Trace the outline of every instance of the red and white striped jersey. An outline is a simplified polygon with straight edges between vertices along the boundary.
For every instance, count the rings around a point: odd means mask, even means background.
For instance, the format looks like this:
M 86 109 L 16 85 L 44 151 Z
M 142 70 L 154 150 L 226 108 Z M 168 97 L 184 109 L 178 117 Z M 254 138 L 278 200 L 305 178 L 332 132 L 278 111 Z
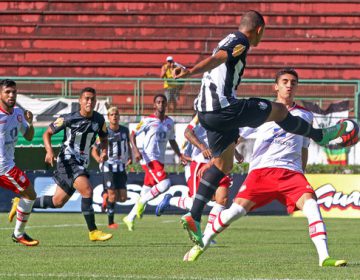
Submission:
M 18 133 L 20 132 L 24 135 L 28 129 L 28 125 L 24 117 L 24 112 L 21 108 L 15 107 L 12 113 L 10 114 L 0 108 L 0 175 L 4 174 L 12 168 L 13 168 L 15 164 L 14 159 L 14 154 L 15 148 L 18 138 Z
M 144 164 L 154 160 L 164 163 L 165 157 L 166 145 L 169 140 L 175 140 L 175 135 L 174 122 L 171 118 L 166 116 L 164 120 L 162 121 L 154 115 L 150 115 L 142 120 L 137 126 L 135 130 L 135 135 L 137 136 L 142 133 L 146 134 L 143 141 L 142 153 Z
M 249 171 L 256 169 L 269 167 L 278 168 L 283 168 L 295 171 L 302 172 L 302 148 L 308 148 L 310 142 L 309 138 L 287 132 L 281 128 L 274 122 L 267 122 L 257 128 L 240 128 L 240 135 L 244 138 L 255 138 L 255 141 L 252 155 L 250 161 Z M 289 109 L 292 115 L 300 117 L 311 124 L 313 119 L 313 114 L 305 109 L 295 104 L 292 108 Z

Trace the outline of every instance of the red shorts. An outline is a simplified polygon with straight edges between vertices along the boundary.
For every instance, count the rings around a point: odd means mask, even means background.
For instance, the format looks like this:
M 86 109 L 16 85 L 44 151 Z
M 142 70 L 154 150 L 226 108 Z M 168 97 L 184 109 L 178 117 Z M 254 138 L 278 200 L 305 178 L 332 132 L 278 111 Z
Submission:
M 314 191 L 305 177 L 302 173 L 281 168 L 264 168 L 260 169 L 257 169 L 250 172 L 242 185 L 236 197 L 250 200 L 256 204 L 251 210 L 258 208 L 267 204 L 276 199 L 287 207 L 288 213 L 292 213 L 296 209 L 296 203 L 304 193 L 315 193 Z
M 190 165 L 190 170 L 191 174 L 187 182 L 188 188 L 189 188 L 189 192 L 188 193 L 189 197 L 193 197 L 197 192 L 201 178 L 197 175 L 201 167 L 202 167 L 207 163 L 200 163 L 193 161 L 192 161 Z M 219 183 L 219 187 L 229 188 L 232 184 L 232 178 L 227 175 L 223 177 Z
M 142 165 L 142 167 L 145 172 L 144 185 L 152 187 L 153 186 L 157 184 L 168 177 L 164 169 L 164 164 L 163 164 L 158 161 L 155 160 L 150 162 L 145 165 Z
M 15 165 L 12 169 L 3 175 L 0 176 L 0 186 L 6 189 L 8 189 L 16 193 L 18 193 L 22 192 L 27 189 L 30 185 L 30 182 L 28 178 L 24 172 L 17 167 Z

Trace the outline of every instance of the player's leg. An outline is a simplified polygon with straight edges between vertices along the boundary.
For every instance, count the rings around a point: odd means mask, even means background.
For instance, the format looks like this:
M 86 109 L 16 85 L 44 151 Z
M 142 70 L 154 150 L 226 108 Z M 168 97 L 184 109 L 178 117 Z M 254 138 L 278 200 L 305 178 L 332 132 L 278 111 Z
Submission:
M 250 210 L 254 203 L 248 200 L 240 198 L 236 198 L 230 207 L 230 208 L 224 210 L 220 212 L 214 220 L 212 226 L 211 230 L 206 231 L 203 238 L 203 242 L 202 246 L 199 244 L 195 245 L 191 250 L 186 253 L 183 260 L 186 261 L 196 261 L 205 250 L 209 247 L 211 240 L 212 240 L 225 229 L 233 222 L 246 214 Z
M 153 161 L 148 163 L 148 167 L 149 173 L 155 183 L 149 192 L 139 197 L 138 206 L 137 217 L 142 217 L 147 202 L 155 198 L 162 193 L 166 192 L 169 188 L 171 184 L 170 179 L 168 178 L 166 173 L 164 169 L 164 165 L 161 163 L 157 161 Z
M 38 197 L 36 198 L 34 203 L 33 208 L 39 209 L 54 208 L 62 208 L 71 197 L 75 190 L 72 188 L 68 188 L 64 187 L 56 186 L 56 189 L 54 195 L 50 196 L 44 196 Z
M 318 253 L 320 266 L 344 266 L 348 263 L 344 260 L 340 260 L 334 259 L 329 257 L 327 241 L 327 236 L 326 227 L 324 222 L 319 208 L 313 193 L 304 193 L 301 197 L 297 202 L 296 205 L 298 209 L 302 210 L 304 214 L 307 218 L 309 226 L 309 234 L 311 239 L 315 246 Z
M 112 228 L 115 229 L 119 226 L 118 225 L 114 223 L 114 217 L 116 198 L 116 192 L 117 190 L 109 188 L 107 191 L 108 192 L 107 205 L 108 224 L 108 228 Z
M 123 222 L 125 223 L 128 228 L 129 231 L 133 231 L 134 229 L 134 222 L 135 218 L 137 215 L 138 206 L 138 202 L 137 201 L 131 210 L 128 214 L 128 215 L 123 218 Z M 143 185 L 140 193 L 140 197 L 144 195 L 151 190 L 152 187 L 145 184 L 150 184 L 149 180 L 146 178 L 148 177 L 146 173 L 145 174 L 144 185 Z
M 25 227 L 29 219 L 36 196 L 34 189 L 29 180 L 24 172 L 15 166 L 9 171 L 5 174 L 0 177 L 0 182 L 2 186 L 15 192 L 16 193 L 20 194 L 21 198 L 14 198 L 12 208 L 9 214 L 9 221 L 11 222 L 16 214 L 16 222 L 14 230 L 12 237 L 13 241 L 27 246 L 35 246 L 39 244 L 39 241 L 33 239 L 25 233 Z
M 206 235 L 207 231 L 211 231 L 213 226 L 213 223 L 218 214 L 225 209 L 228 199 L 228 188 L 220 186 L 217 190 L 215 196 L 215 203 L 210 212 L 208 216 L 208 220 L 204 231 L 204 236 Z
M 87 176 L 84 174 L 77 177 L 74 181 L 74 186 L 82 196 L 81 205 L 81 209 L 85 219 L 89 232 L 89 239 L 92 241 L 105 241 L 112 238 L 112 234 L 107 234 L 97 229 L 95 222 L 95 218 L 93 206 L 92 207 L 93 201 L 93 193 L 91 185 L 89 180 Z
M 202 244 L 202 235 L 200 223 L 202 213 L 205 206 L 211 199 L 215 193 L 218 187 L 221 180 L 225 175 L 225 173 L 229 172 L 232 168 L 234 152 L 235 148 L 235 142 L 232 142 L 218 157 L 214 158 L 214 163 L 204 174 L 200 181 L 199 187 L 194 199 L 193 205 L 190 212 L 182 217 L 181 220 L 183 226 L 188 232 L 190 239 L 197 244 Z
M 313 128 L 313 126 L 301 118 L 297 116 L 293 116 L 287 109 L 283 104 L 272 102 L 271 105 L 272 109 L 266 121 L 274 121 L 282 128 L 287 131 L 291 133 L 302 135 L 308 137 L 312 139 L 320 145 L 324 145 L 328 144 L 332 140 L 342 136 L 346 131 L 347 122 L 340 123 L 334 126 L 328 128 L 318 129 Z

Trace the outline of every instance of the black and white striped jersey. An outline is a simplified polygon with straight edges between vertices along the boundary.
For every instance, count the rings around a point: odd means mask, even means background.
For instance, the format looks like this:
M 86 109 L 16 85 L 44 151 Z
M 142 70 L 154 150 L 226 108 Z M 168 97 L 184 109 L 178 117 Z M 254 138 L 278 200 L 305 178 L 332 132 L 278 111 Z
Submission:
M 94 143 L 97 136 L 103 137 L 107 137 L 107 130 L 104 117 L 99 113 L 94 111 L 91 118 L 86 118 L 80 115 L 80 111 L 68 114 L 67 114 L 60 117 L 49 125 L 54 134 L 64 130 L 64 136 L 61 149 L 58 157 L 58 161 L 73 159 L 75 160 L 85 167 L 87 167 L 89 163 L 89 157 L 91 148 Z
M 100 170 L 104 172 L 121 172 L 125 171 L 126 165 L 129 158 L 129 130 L 127 127 L 120 125 L 118 130 L 114 131 L 108 125 L 108 139 L 109 143 L 108 150 L 108 160 L 100 164 Z M 96 144 L 99 149 L 99 143 L 97 140 Z
M 237 32 L 232 33 L 219 42 L 218 46 L 214 50 L 212 55 L 216 54 L 220 49 L 226 51 L 228 55 L 227 61 L 215 68 L 209 71 L 204 73 L 200 90 L 200 92 L 194 103 L 195 110 L 203 112 L 216 111 L 231 105 L 236 99 L 236 91 L 244 71 L 246 64 L 246 56 L 250 45 L 247 37 L 241 32 L 237 31 Z

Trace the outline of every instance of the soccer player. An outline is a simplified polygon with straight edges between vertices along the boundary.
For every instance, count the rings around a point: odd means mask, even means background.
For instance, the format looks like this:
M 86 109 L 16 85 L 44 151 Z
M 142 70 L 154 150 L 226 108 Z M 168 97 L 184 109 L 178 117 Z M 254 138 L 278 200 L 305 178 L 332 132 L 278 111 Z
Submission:
M 236 99 L 236 90 L 240 82 L 246 66 L 246 57 L 250 46 L 256 47 L 262 38 L 265 27 L 265 23 L 262 15 L 256 11 L 250 10 L 242 15 L 238 31 L 230 34 L 219 42 L 212 55 L 200 62 L 190 69 L 177 68 L 174 72 L 174 78 L 185 78 L 204 72 L 200 93 L 195 101 L 195 105 L 201 125 L 206 129 L 210 148 L 214 157 L 213 165 L 204 173 L 190 213 L 184 215 L 181 219 L 183 226 L 188 232 L 191 240 L 198 244 L 202 245 L 202 236 L 200 224 L 201 216 L 204 207 L 214 194 L 221 180 L 232 168 L 236 140 L 238 139 L 238 127 L 257 127 L 266 122 L 274 121 L 283 129 L 288 132 L 309 137 L 319 144 L 324 145 L 344 134 L 347 126 L 341 123 L 329 128 L 315 129 L 310 124 L 299 117 L 290 114 L 285 105 L 259 98 L 241 99 Z
M 170 181 L 164 169 L 165 154 L 167 142 L 169 142 L 171 147 L 183 163 L 186 163 L 186 159 L 183 154 L 181 154 L 177 143 L 175 139 L 174 122 L 170 117 L 166 116 L 167 100 L 164 94 L 157 94 L 154 98 L 154 113 L 151 115 L 143 119 L 137 126 L 135 131 L 131 133 L 130 138 L 133 150 L 133 153 L 136 161 L 140 162 L 145 172 L 144 184 L 141 191 L 139 200 L 134 206 L 128 215 L 122 220 L 127 226 L 129 231 L 134 230 L 134 221 L 135 217 L 141 218 L 145 209 L 146 203 L 167 190 L 170 186 Z M 145 135 L 141 154 L 136 144 L 136 137 L 142 133 L 146 134 Z
M 23 135 L 26 140 L 30 141 L 34 138 L 33 116 L 31 112 L 26 110 L 24 111 L 16 106 L 17 90 L 16 82 L 9 79 L 0 80 L 0 186 L 6 189 L 8 189 L 21 196 L 21 198 L 14 198 L 12 207 L 8 218 L 11 223 L 15 215 L 17 216 L 15 227 L 12 237 L 12 241 L 28 246 L 36 246 L 40 243 L 25 233 L 25 227 L 30 215 L 36 196 L 34 189 L 25 173 L 16 166 L 14 160 L 14 154 L 19 132 Z
M 92 241 L 105 241 L 112 238 L 112 234 L 105 233 L 97 229 L 93 207 L 93 192 L 86 168 L 89 162 L 90 150 L 94 143 L 97 136 L 99 135 L 101 151 L 99 158 L 102 163 L 107 159 L 107 149 L 108 145 L 107 130 L 104 117 L 94 110 L 96 103 L 96 90 L 90 87 L 82 88 L 79 99 L 80 110 L 76 112 L 63 115 L 49 125 L 43 136 L 44 145 L 46 150 L 45 162 L 53 166 L 53 162 L 55 158 L 53 149 L 51 143 L 51 137 L 55 134 L 64 131 L 64 137 L 60 152 L 57 158 L 57 166 L 53 176 L 54 180 L 57 184 L 55 194 L 51 196 L 37 197 L 33 207 L 42 209 L 51 208 L 61 208 L 69 200 L 76 190 L 82 195 L 81 207 L 89 232 L 89 239 Z
M 171 194 L 166 194 L 163 199 L 156 208 L 156 215 L 160 216 L 164 211 L 168 207 L 171 205 L 186 210 L 190 210 L 192 206 L 194 197 L 197 191 L 200 181 L 203 168 L 207 165 L 211 166 L 211 161 L 212 155 L 210 150 L 208 147 L 208 142 L 205 129 L 204 129 L 199 122 L 196 114 L 185 130 L 185 137 L 189 143 L 186 150 L 190 152 L 191 163 L 190 166 L 190 175 L 187 181 L 188 189 L 189 187 L 188 197 L 172 197 Z M 220 181 L 219 186 L 215 194 L 215 203 L 209 214 L 208 221 L 206 227 L 211 227 L 213 220 L 219 212 L 225 209 L 228 199 L 228 192 L 229 188 L 232 184 L 232 179 L 227 175 Z
M 231 223 L 255 209 L 265 205 L 275 199 L 286 205 L 289 214 L 298 209 L 302 210 L 308 221 L 310 237 L 314 244 L 318 253 L 320 266 L 345 266 L 347 261 L 330 258 L 328 252 L 326 228 L 316 200 L 315 192 L 308 182 L 303 173 L 307 163 L 308 154 L 309 138 L 287 132 L 274 122 L 269 122 L 255 129 L 241 129 L 241 135 L 245 137 L 253 133 L 256 135 L 254 146 L 249 168 L 249 172 L 230 208 L 223 211 L 215 218 L 212 228 L 205 230 L 202 247 L 195 245 L 184 257 L 184 261 L 195 261 L 208 247 L 211 239 L 228 227 Z M 277 72 L 275 80 L 275 89 L 277 93 L 277 102 L 284 104 L 290 113 L 312 123 L 313 119 L 312 113 L 297 105 L 294 100 L 298 83 L 298 75 L 296 71 L 290 68 L 286 68 Z
M 108 136 L 108 160 L 102 161 L 100 156 L 99 141 L 92 147 L 92 156 L 100 165 L 100 169 L 103 173 L 103 184 L 104 190 L 107 194 L 106 199 L 106 206 L 108 217 L 108 228 L 114 229 L 118 229 L 118 224 L 114 222 L 114 215 L 115 205 L 116 201 L 123 202 L 127 200 L 127 179 L 126 166 L 132 163 L 131 149 L 129 139 L 129 129 L 126 127 L 119 124 L 120 113 L 117 107 L 113 106 L 108 109 L 108 113 L 109 125 L 107 126 Z

